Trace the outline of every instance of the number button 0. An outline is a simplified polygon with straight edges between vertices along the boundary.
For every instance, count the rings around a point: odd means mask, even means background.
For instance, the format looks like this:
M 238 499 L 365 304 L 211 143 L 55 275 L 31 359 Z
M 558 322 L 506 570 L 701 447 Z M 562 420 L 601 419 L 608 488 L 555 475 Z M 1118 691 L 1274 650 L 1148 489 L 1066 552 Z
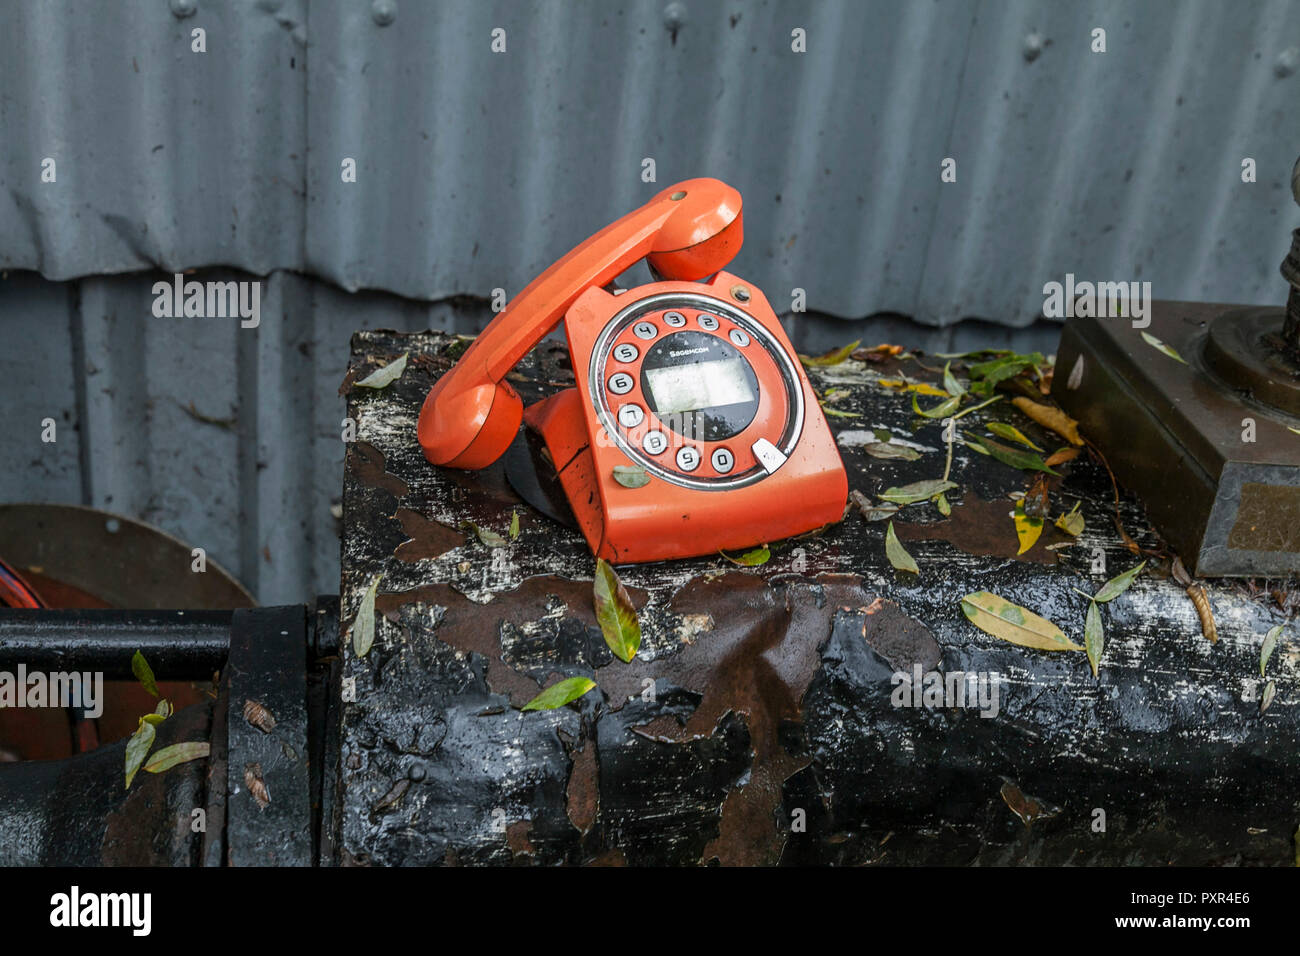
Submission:
M 663 320 L 667 326 L 674 328 L 680 328 L 686 324 L 686 318 L 681 312 L 673 311 L 664 313 Z
M 667 448 L 668 442 L 667 438 L 661 431 L 650 431 L 645 436 L 642 442 L 643 449 L 650 455 L 657 455 L 662 453 Z
M 635 404 L 625 404 L 619 408 L 618 417 L 620 424 L 627 428 L 634 428 L 642 423 L 644 419 L 644 414 L 641 408 Z
M 629 343 L 624 343 L 616 346 L 613 350 L 613 355 L 616 360 L 622 363 L 629 363 L 633 361 L 638 357 L 639 353 L 638 349 L 633 345 Z
M 611 392 L 615 394 L 622 395 L 630 391 L 634 385 L 634 381 L 631 376 L 626 373 L 618 372 L 611 376 L 608 381 L 608 387 Z
M 719 320 L 713 316 L 705 314 L 700 314 L 697 319 L 701 328 L 711 331 L 717 330 L 719 326 Z
M 711 456 L 711 463 L 716 472 L 720 474 L 727 474 L 733 469 L 735 462 L 733 454 L 727 448 L 719 448 L 714 450 Z
M 636 336 L 641 339 L 646 340 L 654 339 L 658 333 L 658 329 L 653 323 L 647 322 L 638 322 L 634 327 L 633 331 Z
M 684 446 L 677 451 L 676 458 L 677 466 L 682 470 L 688 472 L 692 472 L 699 466 L 701 458 L 700 453 L 694 447 L 688 446 Z

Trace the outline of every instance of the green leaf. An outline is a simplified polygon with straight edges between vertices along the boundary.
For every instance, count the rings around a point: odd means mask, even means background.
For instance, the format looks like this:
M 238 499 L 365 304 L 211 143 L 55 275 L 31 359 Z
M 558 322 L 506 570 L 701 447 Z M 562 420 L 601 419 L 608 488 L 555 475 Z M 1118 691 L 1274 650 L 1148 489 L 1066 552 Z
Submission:
M 351 633 L 354 652 L 357 657 L 363 657 L 370 651 L 375 635 L 375 603 L 378 584 L 384 574 L 380 573 L 374 577 L 371 584 L 364 594 L 351 628 Z
M 858 418 L 862 416 L 858 413 L 840 410 L 822 406 L 822 410 L 825 415 L 838 418 Z
M 481 543 L 490 548 L 498 548 L 505 547 L 507 544 L 505 537 L 491 530 L 479 526 L 472 522 L 467 521 L 462 523 L 461 528 L 467 528 L 473 532 Z
M 1146 331 L 1142 331 L 1141 335 L 1145 342 L 1169 357 L 1183 364 L 1188 364 L 1177 351 Z
M 981 440 L 988 453 L 997 460 L 1019 469 L 1040 471 L 1054 476 L 1060 474 L 1045 464 L 1040 456 L 1033 452 L 1019 450 L 986 438 Z
M 1145 560 L 1135 567 L 1107 581 L 1092 599 L 1099 603 L 1109 602 L 1124 592 L 1129 587 L 1145 565 Z
M 166 699 L 160 699 L 154 713 L 164 718 L 169 717 L 173 714 L 174 710 L 170 702 Z
M 362 380 L 355 382 L 355 386 L 376 389 L 381 389 L 387 386 L 397 379 L 404 371 L 407 363 L 408 353 L 404 353 L 397 360 L 384 366 L 372 373 Z
M 988 450 L 984 445 L 983 441 L 975 437 L 961 432 L 961 436 L 965 445 L 972 450 L 987 456 L 990 454 Z
M 1026 515 L 1023 505 L 1023 500 L 1016 502 L 1013 518 L 1019 542 L 1018 555 L 1026 552 L 1035 544 L 1041 535 L 1044 520 Z
M 892 440 L 892 434 L 888 429 L 882 428 L 873 429 L 873 433 L 878 442 L 885 443 L 890 443 Z
M 931 353 L 937 358 L 958 360 L 978 356 L 984 356 L 988 355 L 997 356 L 1005 356 L 1015 354 L 1013 350 L 1007 349 L 978 349 L 976 350 L 960 353 Z
M 1006 439 L 1014 441 L 1038 452 L 1044 451 L 1025 436 L 1015 427 L 1002 422 L 989 422 L 986 427 L 993 434 Z
M 509 531 L 509 537 L 512 541 L 518 538 L 520 531 L 520 526 L 519 517 L 517 511 L 512 509 L 512 516 Z
M 969 375 L 972 380 L 980 380 L 985 387 L 994 386 L 1004 380 L 1015 376 L 1037 365 L 1042 365 L 1045 361 L 1040 352 L 1027 354 L 1013 354 L 970 366 Z
M 911 504 L 928 500 L 940 494 L 958 487 L 956 483 L 940 479 L 927 479 L 899 487 L 892 487 L 877 496 L 881 500 L 901 505 Z
M 125 788 L 128 790 L 134 778 L 144 761 L 155 739 L 156 733 L 153 723 L 147 721 L 142 718 L 137 729 L 128 741 L 125 754 Z
M 1275 680 L 1269 680 L 1264 690 L 1261 701 L 1260 712 L 1262 713 L 1267 710 L 1274 700 L 1276 689 Z
M 158 713 L 149 713 L 140 718 L 143 721 L 156 726 L 166 720 L 166 716 Z
M 141 683 L 145 690 L 155 697 L 159 696 L 155 678 L 152 670 L 140 650 L 137 650 L 133 656 L 131 664 L 132 672 L 136 679 Z
M 1104 633 L 1100 613 L 1096 601 L 1090 601 L 1085 624 L 1085 647 L 1094 678 L 1099 676 L 1099 663 L 1104 647 Z
M 733 557 L 720 549 L 719 553 L 730 562 L 740 566 L 751 567 L 763 565 L 770 559 L 770 550 L 765 544 L 764 546 L 751 550 L 743 554 L 738 558 Z
M 602 558 L 598 558 L 593 591 L 596 616 L 607 644 L 616 657 L 629 663 L 639 648 L 641 640 L 641 631 L 636 611 L 626 590 L 610 564 Z
M 920 452 L 906 446 L 889 442 L 866 443 L 861 446 L 866 453 L 876 458 L 886 460 L 899 460 L 914 461 L 921 457 Z
M 1021 646 L 1050 651 L 1075 651 L 1085 649 L 1072 642 L 1051 622 L 991 592 L 981 591 L 969 594 L 961 599 L 962 609 L 968 619 L 983 631 L 1001 639 Z
M 155 752 L 153 756 L 144 766 L 145 771 L 156 774 L 164 772 L 179 764 L 208 757 L 210 750 L 209 742 L 186 742 L 171 745 Z
M 897 537 L 891 520 L 887 527 L 885 538 L 885 548 L 887 557 L 894 568 L 898 570 L 919 574 L 919 568 L 913 558 L 905 549 Z
M 562 680 L 544 690 L 522 707 L 522 711 L 552 710 L 563 706 L 581 697 L 597 686 L 594 681 L 586 677 L 578 676 Z
M 951 361 L 945 364 L 943 375 L 943 380 L 945 389 L 951 396 L 959 398 L 966 393 L 966 389 L 956 378 L 951 371 Z
M 951 506 L 945 495 L 941 493 L 934 499 L 941 515 L 948 517 L 951 513 Z
M 860 340 L 851 343 L 841 348 L 833 350 L 817 357 L 811 357 L 800 354 L 799 358 L 802 364 L 808 367 L 821 367 L 837 365 L 845 361 L 860 344 Z
M 1260 675 L 1264 678 L 1266 666 L 1276 647 L 1280 636 L 1283 630 L 1283 625 L 1276 625 L 1267 632 L 1261 651 L 1260 660 Z
M 921 409 L 917 400 L 917 392 L 912 392 L 911 398 L 913 411 L 917 414 L 928 419 L 937 419 L 946 417 L 952 414 L 960 405 L 960 397 L 951 397 L 940 403 L 933 408 L 928 410 Z
M 612 470 L 615 481 L 624 487 L 631 489 L 641 488 L 650 483 L 651 478 L 644 468 L 638 465 L 615 465 Z

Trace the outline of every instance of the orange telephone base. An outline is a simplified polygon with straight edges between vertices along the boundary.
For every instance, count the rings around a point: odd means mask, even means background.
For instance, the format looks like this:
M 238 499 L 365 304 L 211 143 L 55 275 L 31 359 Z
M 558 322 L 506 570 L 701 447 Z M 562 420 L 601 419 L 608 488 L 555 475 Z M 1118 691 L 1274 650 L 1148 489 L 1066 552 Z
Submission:
M 714 298 L 713 309 L 724 303 L 762 325 L 789 357 L 796 354 L 762 293 L 734 275 L 720 271 L 711 283 L 658 282 L 614 296 L 601 289 L 591 289 L 570 308 L 565 324 L 578 384 L 525 409 L 524 421 L 543 437 L 580 528 L 594 553 L 613 563 L 635 563 L 694 556 L 750 547 L 812 530 L 841 519 L 847 499 L 847 477 L 834 440 L 813 391 L 800 368 L 795 377 L 804 421 L 791 451 L 770 475 L 758 461 L 749 468 L 755 480 L 714 491 L 679 485 L 654 473 L 643 487 L 629 487 L 615 479 L 615 468 L 640 465 L 602 420 L 600 396 L 592 391 L 602 376 L 583 376 L 578 357 L 592 354 L 598 336 L 616 313 L 628 312 L 647 299 L 663 295 Z M 744 309 L 731 293 L 743 288 Z

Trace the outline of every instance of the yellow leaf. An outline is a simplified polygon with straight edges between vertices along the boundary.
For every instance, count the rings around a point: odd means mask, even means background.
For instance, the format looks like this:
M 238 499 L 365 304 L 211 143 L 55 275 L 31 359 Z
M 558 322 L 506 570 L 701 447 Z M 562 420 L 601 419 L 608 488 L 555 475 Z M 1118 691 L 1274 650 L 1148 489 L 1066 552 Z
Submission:
M 922 395 L 949 398 L 948 392 L 925 383 L 910 383 L 900 380 L 892 380 L 880 379 L 877 384 L 887 388 L 909 391 Z
M 1080 503 L 1076 502 L 1075 507 L 1068 513 L 1064 513 L 1055 520 L 1055 527 L 1067 534 L 1076 537 L 1083 531 L 1085 524 L 1084 516 L 1079 511 Z
M 1042 452 L 1042 448 L 1036 445 L 1013 426 L 1000 422 L 991 422 L 986 425 L 989 432 L 1002 438 L 1017 442 L 1035 451 Z
M 982 591 L 969 594 L 962 598 L 962 610 L 971 623 L 991 635 L 1021 646 L 1050 651 L 1082 651 L 1083 647 L 1070 641 L 1057 626 L 1043 618 L 990 592 Z
M 1078 431 L 1078 423 L 1058 408 L 1041 404 L 1024 397 L 1016 397 L 1011 400 L 1026 416 L 1040 425 L 1057 433 L 1075 446 L 1082 446 L 1084 443 Z
M 1013 515 L 1016 531 L 1020 544 L 1018 554 L 1023 554 L 1035 544 L 1041 535 L 1043 523 L 1042 519 L 1029 517 L 1024 513 L 1023 500 L 1017 502 Z
M 805 367 L 821 367 L 837 365 L 845 361 L 860 344 L 860 339 L 838 349 L 835 349 L 820 356 L 812 357 L 800 354 L 799 359 Z

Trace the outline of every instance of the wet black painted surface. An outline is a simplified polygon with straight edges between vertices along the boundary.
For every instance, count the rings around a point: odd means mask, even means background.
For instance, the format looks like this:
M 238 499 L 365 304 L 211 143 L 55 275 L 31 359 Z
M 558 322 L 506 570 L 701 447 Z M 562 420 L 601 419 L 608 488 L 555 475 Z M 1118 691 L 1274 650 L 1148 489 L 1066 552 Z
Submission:
M 192 832 L 192 810 L 203 806 L 208 788 L 206 760 L 183 763 L 164 773 L 138 772 L 129 791 L 124 786 L 126 738 L 63 760 L 0 763 L 0 866 L 197 866 L 203 834 Z M 213 717 L 212 704 L 205 702 L 182 709 L 158 726 L 153 752 L 177 743 L 208 739 Z M 211 822 L 212 831 L 221 829 L 220 819 Z
M 428 466 L 413 437 L 418 406 L 459 345 L 446 336 L 361 333 L 355 338 L 352 380 L 409 350 L 412 359 L 404 376 L 383 391 L 348 390 L 359 439 L 348 453 L 343 563 L 344 679 L 355 678 L 355 701 L 343 704 L 341 846 L 344 862 L 387 864 L 472 863 L 1078 862 L 1291 863 L 1297 818 L 1297 650 L 1285 640 L 1268 667 L 1278 693 L 1268 712 L 1259 714 L 1259 647 L 1275 613 L 1227 588 L 1209 587 L 1221 640 L 1208 644 L 1184 591 L 1154 569 L 1102 612 L 1109 640 L 1096 681 L 1083 654 L 1034 651 L 1001 642 L 970 626 L 959 608 L 962 594 L 990 589 L 1050 619 L 1081 643 L 1087 591 L 1137 562 L 1115 532 L 1111 480 L 1086 454 L 1066 465 L 1053 493 L 1053 516 L 1080 502 L 1088 524 L 1076 547 L 1046 550 L 1071 539 L 1051 529 L 1019 560 L 1008 492 L 1026 487 L 1023 473 L 957 446 L 949 520 L 927 502 L 895 515 L 897 533 L 923 569 L 918 581 L 893 571 L 883 553 L 884 526 L 853 515 L 818 536 L 776 543 L 764 567 L 738 570 L 720 557 L 619 568 L 640 612 L 645 639 L 632 664 L 616 661 L 603 644 L 590 604 L 594 562 L 579 535 L 530 510 L 507 486 L 499 464 L 477 474 Z M 869 494 L 943 473 L 941 425 L 914 416 L 908 395 L 878 385 L 879 378 L 929 377 L 913 363 L 880 367 L 852 361 L 812 374 L 818 391 L 848 390 L 834 406 L 858 417 L 832 417 L 853 488 Z M 969 708 L 893 707 L 894 672 L 921 667 L 1002 677 L 996 718 Z M 547 346 L 512 381 L 528 402 L 573 380 L 562 349 Z M 600 689 L 557 711 L 522 713 L 518 708 L 543 687 L 576 673 L 594 677 Z M 354 657 L 346 629 L 367 586 L 380 571 L 377 637 L 368 657 Z M 1007 420 L 1049 451 L 1064 445 L 1004 402 L 962 419 L 963 432 L 983 434 L 982 421 Z M 915 462 L 874 460 L 854 436 L 881 427 L 923 450 Z M 1139 503 L 1125 496 L 1120 510 L 1126 530 L 1146 549 L 1160 547 Z M 505 534 L 516 511 L 522 534 L 505 548 L 485 547 L 463 521 Z M 1012 784 L 1044 810 L 1028 828 L 999 792 Z M 1097 808 L 1106 811 L 1106 830 L 1094 833 Z

